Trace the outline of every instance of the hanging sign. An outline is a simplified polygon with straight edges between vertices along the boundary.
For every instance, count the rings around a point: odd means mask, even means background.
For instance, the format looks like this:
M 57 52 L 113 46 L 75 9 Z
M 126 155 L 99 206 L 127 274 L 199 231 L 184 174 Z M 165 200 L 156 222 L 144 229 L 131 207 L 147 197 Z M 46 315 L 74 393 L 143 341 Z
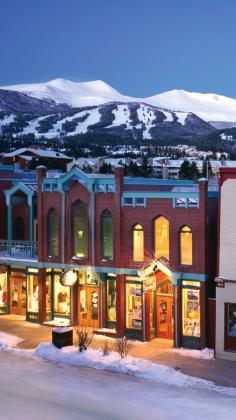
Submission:
M 156 290 L 156 280 L 155 276 L 148 276 L 150 277 L 145 277 L 144 281 L 143 282 L 143 292 L 153 291 Z
M 0 274 L 6 273 L 7 269 L 7 266 L 5 265 L 0 265 Z
M 74 270 L 66 270 L 68 271 L 63 271 L 60 276 L 60 283 L 64 286 L 72 286 L 76 283 L 78 276 L 76 271 Z

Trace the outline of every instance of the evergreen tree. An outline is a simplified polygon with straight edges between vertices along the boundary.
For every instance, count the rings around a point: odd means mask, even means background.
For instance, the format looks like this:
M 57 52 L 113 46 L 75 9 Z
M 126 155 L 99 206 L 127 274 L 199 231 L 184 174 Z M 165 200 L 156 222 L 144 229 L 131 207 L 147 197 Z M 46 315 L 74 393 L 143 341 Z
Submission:
M 191 167 L 190 163 L 187 159 L 185 160 L 184 160 L 180 168 L 179 174 L 179 178 L 182 179 L 191 179 Z

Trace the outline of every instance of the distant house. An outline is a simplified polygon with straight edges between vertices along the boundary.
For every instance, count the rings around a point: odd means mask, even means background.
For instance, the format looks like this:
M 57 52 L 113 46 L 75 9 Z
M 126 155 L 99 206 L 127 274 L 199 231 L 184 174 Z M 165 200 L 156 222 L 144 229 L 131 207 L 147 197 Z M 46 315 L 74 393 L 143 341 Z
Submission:
M 229 135 L 224 133 L 221 133 L 220 136 L 222 140 L 232 141 L 236 141 L 236 139 L 234 139 L 233 135 Z
M 67 169 L 66 168 L 66 164 L 70 162 L 73 159 L 62 153 L 55 151 L 46 149 L 42 149 L 35 147 L 28 148 L 21 148 L 9 153 L 2 153 L 0 156 L 0 160 L 2 164 L 15 165 L 16 170 L 26 170 L 31 168 L 33 163 L 37 166 L 37 162 L 46 166 L 48 165 L 49 168 L 54 166 L 58 167 L 63 170 Z

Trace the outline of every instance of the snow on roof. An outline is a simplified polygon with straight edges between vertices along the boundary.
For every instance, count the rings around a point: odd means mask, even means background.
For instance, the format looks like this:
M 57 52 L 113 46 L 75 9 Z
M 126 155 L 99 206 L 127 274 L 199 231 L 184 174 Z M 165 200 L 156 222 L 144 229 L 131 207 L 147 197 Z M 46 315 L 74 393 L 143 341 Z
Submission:
M 3 153 L 2 156 L 5 157 L 13 157 L 18 156 L 23 154 L 24 158 L 25 157 L 24 153 L 30 152 L 35 154 L 41 157 L 62 158 L 60 159 L 69 159 L 71 158 L 62 153 L 50 150 L 31 148 L 21 148 L 9 153 Z

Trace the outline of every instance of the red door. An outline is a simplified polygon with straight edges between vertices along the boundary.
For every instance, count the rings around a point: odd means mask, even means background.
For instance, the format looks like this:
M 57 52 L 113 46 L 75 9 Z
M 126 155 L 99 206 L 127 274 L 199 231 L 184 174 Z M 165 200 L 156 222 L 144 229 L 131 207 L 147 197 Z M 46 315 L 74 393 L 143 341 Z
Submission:
M 157 337 L 160 338 L 173 339 L 173 324 L 174 308 L 174 304 L 173 297 L 171 296 L 157 296 Z

